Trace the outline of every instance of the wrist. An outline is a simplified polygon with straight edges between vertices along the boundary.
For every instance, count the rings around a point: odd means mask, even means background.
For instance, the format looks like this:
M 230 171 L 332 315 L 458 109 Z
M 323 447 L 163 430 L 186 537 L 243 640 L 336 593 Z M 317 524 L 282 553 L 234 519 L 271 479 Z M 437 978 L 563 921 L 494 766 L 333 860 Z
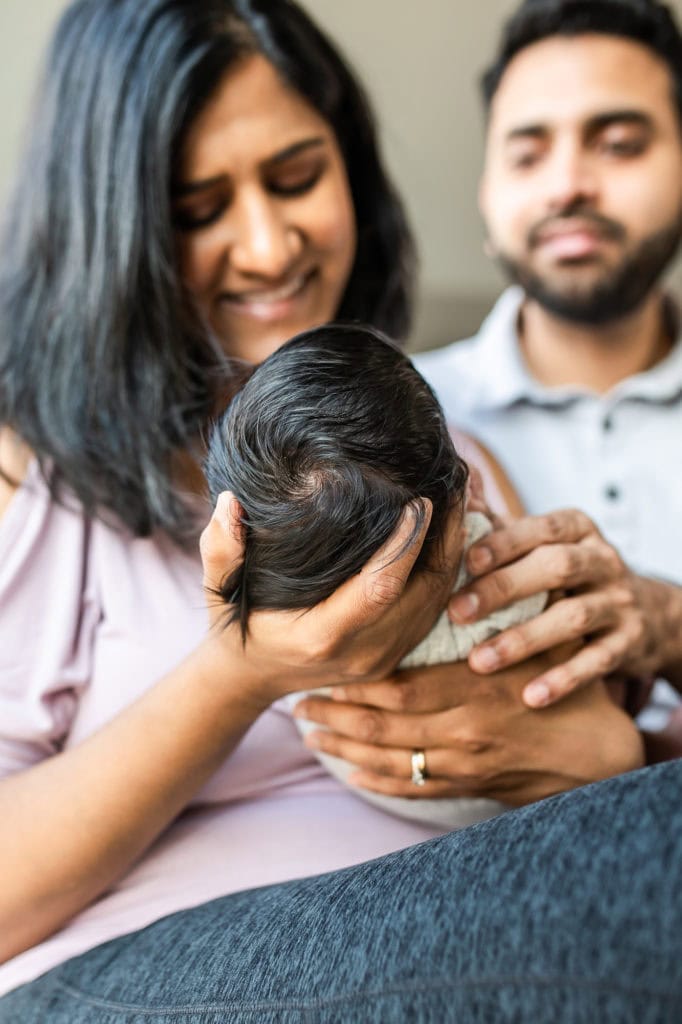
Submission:
M 652 602 L 653 607 L 658 610 L 660 629 L 656 644 L 657 663 L 655 667 L 656 671 L 667 676 L 670 668 L 673 674 L 682 674 L 682 630 L 679 626 L 682 622 L 682 588 L 673 584 L 656 580 L 647 581 L 653 587 Z
M 226 631 L 215 625 L 209 631 L 200 645 L 194 652 L 195 670 L 197 677 L 218 703 L 238 704 L 255 719 L 280 696 L 275 681 L 249 658 L 236 630 Z

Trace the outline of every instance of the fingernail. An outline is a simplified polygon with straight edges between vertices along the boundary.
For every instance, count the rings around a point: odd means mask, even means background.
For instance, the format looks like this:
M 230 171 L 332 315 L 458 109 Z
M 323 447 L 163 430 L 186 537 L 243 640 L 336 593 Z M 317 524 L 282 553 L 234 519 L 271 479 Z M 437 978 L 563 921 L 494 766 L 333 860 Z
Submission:
M 320 749 L 321 745 L 319 732 L 313 732 L 304 737 L 304 745 L 313 749 Z
M 305 702 L 301 701 L 294 708 L 292 714 L 294 718 L 301 719 L 305 719 L 307 716 L 307 709 L 305 705 Z
M 461 595 L 456 597 L 450 602 L 449 609 L 450 617 L 453 621 L 461 623 L 472 621 L 475 617 L 480 605 L 480 598 L 475 594 L 471 593 Z
M 346 692 L 342 686 L 332 686 L 330 690 L 329 695 L 332 700 L 347 700 Z
M 493 561 L 493 557 L 491 551 L 486 547 L 475 547 L 468 553 L 467 560 L 467 564 L 471 572 L 475 573 L 479 573 L 483 572 L 491 566 Z
M 482 647 L 471 656 L 476 668 L 485 671 L 490 671 L 498 667 L 500 663 L 499 655 L 493 647 Z
M 537 681 L 526 686 L 523 692 L 523 699 L 526 704 L 533 707 L 540 707 L 545 705 L 549 702 L 551 694 L 548 686 L 544 683 Z

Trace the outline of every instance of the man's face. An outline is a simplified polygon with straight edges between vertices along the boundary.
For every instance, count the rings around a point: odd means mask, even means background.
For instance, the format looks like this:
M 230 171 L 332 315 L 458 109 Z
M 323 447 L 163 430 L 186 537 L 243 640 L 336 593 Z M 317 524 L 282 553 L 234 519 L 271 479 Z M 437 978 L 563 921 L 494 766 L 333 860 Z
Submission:
M 579 323 L 599 325 L 626 315 L 642 303 L 674 255 L 682 233 L 682 135 L 672 96 L 672 81 L 666 65 L 643 45 L 617 37 L 592 34 L 575 37 L 551 37 L 523 49 L 508 66 L 492 103 L 480 203 L 493 250 L 510 276 L 524 287 L 530 297 L 555 315 Z

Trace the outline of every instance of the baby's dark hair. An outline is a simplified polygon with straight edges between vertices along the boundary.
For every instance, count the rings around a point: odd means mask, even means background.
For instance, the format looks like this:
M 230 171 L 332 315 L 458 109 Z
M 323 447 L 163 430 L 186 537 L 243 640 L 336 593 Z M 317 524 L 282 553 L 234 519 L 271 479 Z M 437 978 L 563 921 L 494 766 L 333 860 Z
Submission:
M 656 0 L 524 0 L 505 25 L 494 62 L 482 76 L 481 85 L 485 107 L 489 107 L 508 66 L 516 55 L 527 46 L 553 36 L 571 37 L 588 33 L 595 33 L 621 37 L 637 42 L 653 51 L 668 67 L 673 82 L 673 97 L 679 120 L 682 125 L 682 37 L 674 15 L 669 6 Z
M 423 526 L 425 497 L 433 503 L 432 517 L 416 568 L 434 568 L 435 547 L 442 537 L 448 512 L 463 503 L 469 470 L 455 450 L 441 409 L 432 391 L 408 359 L 392 342 L 373 328 L 350 325 L 328 325 L 297 335 L 257 367 L 213 430 L 204 468 L 213 502 L 223 490 L 231 490 L 242 506 L 246 553 L 242 565 L 222 582 L 218 595 L 231 606 L 228 621 L 239 621 L 245 638 L 250 613 L 257 609 L 307 609 L 329 597 L 341 584 L 356 574 L 394 531 L 408 502 L 417 510 L 415 533 Z

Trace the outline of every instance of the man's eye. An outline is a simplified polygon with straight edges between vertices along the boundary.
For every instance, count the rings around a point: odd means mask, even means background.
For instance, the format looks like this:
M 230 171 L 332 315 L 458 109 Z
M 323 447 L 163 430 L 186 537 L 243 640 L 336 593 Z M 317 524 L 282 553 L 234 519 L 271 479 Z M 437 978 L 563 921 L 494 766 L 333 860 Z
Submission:
M 646 146 L 645 140 L 638 138 L 616 138 L 612 139 L 606 138 L 600 142 L 600 149 L 608 154 L 620 157 L 630 157 L 640 155 L 644 150 Z
M 537 150 L 514 151 L 510 156 L 510 164 L 512 168 L 521 170 L 530 168 L 539 161 L 540 155 Z

